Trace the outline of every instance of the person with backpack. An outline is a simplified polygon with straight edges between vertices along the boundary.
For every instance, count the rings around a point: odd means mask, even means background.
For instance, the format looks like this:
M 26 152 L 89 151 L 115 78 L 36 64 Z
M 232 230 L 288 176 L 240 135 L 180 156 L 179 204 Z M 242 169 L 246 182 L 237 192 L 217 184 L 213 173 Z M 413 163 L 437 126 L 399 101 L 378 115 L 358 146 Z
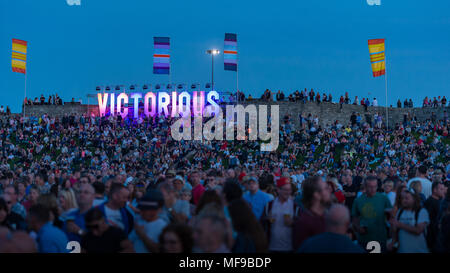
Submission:
M 288 253 L 294 251 L 293 238 L 293 225 L 297 219 L 299 211 L 299 208 L 294 201 L 292 195 L 292 185 L 287 177 L 280 177 L 276 183 L 277 189 L 278 197 L 268 203 L 265 208 L 260 221 L 265 229 L 269 244 L 269 251 L 273 253 Z
M 420 206 L 420 200 L 418 195 L 410 191 L 404 191 L 401 196 L 401 206 L 395 217 L 391 217 L 389 222 L 391 226 L 391 231 L 393 239 L 391 243 L 387 246 L 389 250 L 393 250 L 397 241 L 398 243 L 397 253 L 429 253 L 429 247 L 427 246 L 426 235 L 426 230 L 429 223 L 429 216 L 427 210 Z

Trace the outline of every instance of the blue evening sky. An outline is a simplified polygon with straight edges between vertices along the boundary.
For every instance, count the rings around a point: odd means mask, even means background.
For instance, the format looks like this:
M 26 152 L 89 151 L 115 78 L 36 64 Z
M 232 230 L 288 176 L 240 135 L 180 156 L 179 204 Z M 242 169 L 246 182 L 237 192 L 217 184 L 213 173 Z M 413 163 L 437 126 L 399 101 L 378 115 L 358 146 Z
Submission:
M 168 83 L 167 75 L 152 75 L 153 36 L 167 36 L 171 37 L 172 81 L 176 83 L 207 83 L 211 77 L 211 57 L 204 52 L 211 47 L 223 50 L 224 32 L 238 33 L 239 75 L 239 86 L 245 93 L 260 96 L 266 88 L 276 91 L 281 88 L 286 94 L 305 87 L 332 94 L 334 99 L 348 91 L 353 101 L 354 95 L 376 97 L 384 105 L 385 92 L 384 77 L 372 78 L 367 39 L 386 38 L 389 93 L 389 104 L 395 104 L 398 98 L 412 98 L 417 106 L 425 96 L 450 95 L 450 0 L 382 0 L 382 6 L 368 6 L 365 0 L 240 1 L 168 0 L 161 1 L 111 0 L 81 0 L 81 6 L 69 6 L 65 0 L 0 0 L 0 104 L 11 106 L 13 112 L 18 112 L 24 95 L 24 75 L 11 72 L 11 38 L 29 41 L 27 95 L 32 98 L 57 92 L 65 101 L 73 98 L 87 100 L 86 95 L 94 92 L 97 85 Z M 219 91 L 235 90 L 237 73 L 223 70 L 223 55 L 219 54 L 215 63 L 215 87 Z

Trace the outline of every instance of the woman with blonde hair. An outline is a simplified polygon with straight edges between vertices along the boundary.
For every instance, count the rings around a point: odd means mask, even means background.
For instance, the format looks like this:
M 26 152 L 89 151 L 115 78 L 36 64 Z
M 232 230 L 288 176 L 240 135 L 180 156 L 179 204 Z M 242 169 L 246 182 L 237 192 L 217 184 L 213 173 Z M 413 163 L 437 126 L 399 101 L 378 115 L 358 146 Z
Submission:
M 422 192 L 422 185 L 421 181 L 417 180 L 415 180 L 411 182 L 410 186 L 410 190 L 412 191 L 420 197 L 420 205 L 423 206 L 425 201 L 426 201 L 426 197 L 425 196 Z
M 58 197 L 60 216 L 60 218 L 63 222 L 66 218 L 66 216 L 74 210 L 78 209 L 78 206 L 76 198 L 74 191 L 70 188 L 68 189 L 64 189 L 59 192 Z

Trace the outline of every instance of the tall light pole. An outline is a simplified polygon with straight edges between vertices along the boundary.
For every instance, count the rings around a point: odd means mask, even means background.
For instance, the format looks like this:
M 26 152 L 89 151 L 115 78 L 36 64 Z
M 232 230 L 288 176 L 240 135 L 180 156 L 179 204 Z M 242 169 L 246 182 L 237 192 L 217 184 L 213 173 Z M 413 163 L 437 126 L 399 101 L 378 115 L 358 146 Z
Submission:
M 215 49 L 210 49 L 212 50 L 207 50 L 206 52 L 207 54 L 211 54 L 212 58 L 212 90 L 214 90 L 214 55 L 216 55 L 220 53 L 220 51 Z

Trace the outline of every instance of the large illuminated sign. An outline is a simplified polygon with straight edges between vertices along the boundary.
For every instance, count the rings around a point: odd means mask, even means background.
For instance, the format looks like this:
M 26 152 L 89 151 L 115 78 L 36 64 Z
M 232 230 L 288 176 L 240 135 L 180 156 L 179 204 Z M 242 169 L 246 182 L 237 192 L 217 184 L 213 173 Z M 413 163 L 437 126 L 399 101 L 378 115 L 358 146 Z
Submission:
M 143 103 L 143 114 L 148 117 L 161 116 L 182 117 L 190 115 L 197 116 L 203 116 L 205 111 L 218 114 L 220 110 L 218 103 L 219 97 L 219 93 L 215 91 L 207 92 L 205 104 L 205 91 L 196 91 L 192 92 L 192 96 L 187 92 L 173 92 L 159 92 L 157 93 L 149 92 L 145 94 L 139 93 L 130 93 L 132 94 L 122 93 L 118 94 L 112 93 L 97 93 L 99 112 L 100 116 L 104 116 L 108 113 L 111 115 L 121 115 L 123 119 L 129 115 L 129 108 L 132 108 L 134 118 L 139 118 L 139 105 Z
M 145 94 L 139 93 L 126 94 L 104 93 L 98 93 L 99 116 L 112 115 L 120 115 L 123 119 L 131 114 L 130 107 L 133 111 L 132 116 L 139 119 L 139 109 L 143 109 L 140 114 L 148 117 L 161 116 L 170 116 L 178 119 L 170 126 L 173 140 L 223 140 L 223 126 L 225 125 L 225 135 L 227 140 L 234 140 L 236 127 L 237 133 L 237 140 L 245 140 L 247 131 L 249 135 L 248 140 L 257 140 L 259 133 L 259 139 L 269 143 L 261 143 L 260 151 L 274 151 L 278 148 L 279 140 L 279 105 L 271 105 L 271 112 L 270 133 L 268 129 L 268 116 L 267 105 L 259 105 L 259 111 L 255 105 L 227 105 L 225 122 L 222 110 L 218 104 L 219 93 L 215 91 L 208 92 L 206 96 L 204 91 L 193 91 L 192 95 L 187 92 L 179 92 L 160 92 L 156 93 L 150 92 Z M 203 117 L 212 117 L 202 126 Z M 191 130 L 192 118 L 194 134 L 193 139 Z M 248 114 L 248 131 L 246 120 Z

